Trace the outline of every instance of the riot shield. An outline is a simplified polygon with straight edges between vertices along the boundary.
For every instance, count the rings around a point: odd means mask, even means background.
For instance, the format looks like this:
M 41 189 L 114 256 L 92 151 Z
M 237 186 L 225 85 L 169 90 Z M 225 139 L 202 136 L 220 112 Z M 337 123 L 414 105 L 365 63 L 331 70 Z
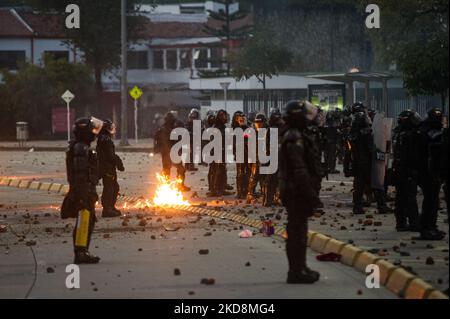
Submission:
M 384 183 L 386 175 L 386 169 L 388 161 L 387 147 L 388 141 L 391 135 L 390 129 L 388 124 L 389 122 L 385 117 L 384 113 L 377 113 L 374 118 L 372 126 L 373 131 L 374 143 L 374 151 L 372 163 L 371 185 L 373 189 L 384 190 Z

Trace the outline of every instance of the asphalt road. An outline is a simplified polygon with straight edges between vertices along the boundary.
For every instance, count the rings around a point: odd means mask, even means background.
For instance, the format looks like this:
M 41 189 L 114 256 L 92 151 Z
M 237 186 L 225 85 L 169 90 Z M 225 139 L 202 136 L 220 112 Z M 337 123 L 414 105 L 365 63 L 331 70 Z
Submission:
M 365 275 L 339 263 L 323 263 L 316 261 L 314 252 L 308 251 L 309 265 L 322 273 L 321 281 L 311 286 L 285 285 L 287 266 L 283 242 L 258 235 L 247 240 L 239 238 L 240 225 L 218 219 L 210 226 L 211 218 L 165 211 L 125 211 L 130 217 L 128 225 L 124 226 L 121 219 L 105 220 L 100 218 L 94 235 L 92 251 L 102 257 L 100 265 L 81 266 L 81 289 L 69 289 L 65 288 L 65 267 L 72 262 L 71 233 L 72 221 L 63 221 L 58 218 L 58 208 L 62 200 L 62 196 L 48 193 L 0 187 L 0 224 L 8 224 L 8 231 L 0 235 L 0 298 L 174 298 L 396 298 L 384 288 L 376 289 L 365 289 Z M 361 227 L 357 217 L 351 216 L 349 206 L 351 184 L 340 176 L 334 176 L 332 181 L 325 182 L 322 198 L 325 203 L 325 215 L 311 219 L 311 228 L 345 241 L 349 240 L 366 249 L 378 249 L 391 261 L 399 260 L 416 271 L 434 285 L 448 286 L 448 240 L 432 244 L 423 242 L 412 244 L 412 233 L 400 235 L 392 230 L 393 215 L 373 217 L 383 225 L 378 227 Z M 57 182 L 65 182 L 63 153 L 46 153 L 0 152 L 0 176 L 13 176 Z M 133 154 L 122 154 L 127 171 L 119 176 L 123 192 L 130 195 L 144 195 L 150 197 L 156 184 L 155 174 L 160 168 L 159 157 L 141 153 Z M 277 213 L 280 209 L 263 209 L 258 204 L 250 206 L 234 201 L 232 197 L 207 203 L 211 205 L 218 205 L 229 211 L 244 211 L 254 218 Z M 202 168 L 198 173 L 188 174 L 187 183 L 198 193 L 192 201 L 203 201 L 206 188 L 206 169 Z M 391 247 L 398 244 L 411 254 L 396 254 Z M 215 285 L 205 285 L 200 283 L 203 278 L 214 278 Z M 432 254 L 435 265 L 425 265 L 424 257 Z M 209 249 L 208 255 L 199 255 L 200 249 Z M 285 213 L 280 213 L 280 223 L 285 223 Z M 147 221 L 145 228 L 138 225 L 143 218 Z M 233 185 L 233 172 L 230 168 L 229 181 Z M 23 241 L 17 237 L 28 232 Z M 180 270 L 181 275 L 173 275 L 176 268 Z M 440 223 L 443 223 L 444 215 L 440 215 Z

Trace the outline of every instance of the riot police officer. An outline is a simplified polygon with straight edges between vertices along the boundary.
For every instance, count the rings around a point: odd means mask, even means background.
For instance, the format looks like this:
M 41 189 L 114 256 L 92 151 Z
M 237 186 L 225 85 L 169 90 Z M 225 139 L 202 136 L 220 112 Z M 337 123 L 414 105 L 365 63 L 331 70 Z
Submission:
M 351 129 L 349 141 L 351 145 L 352 166 L 352 170 L 354 178 L 353 209 L 353 214 L 364 214 L 363 205 L 363 195 L 366 190 L 372 191 L 371 182 L 371 175 L 372 159 L 374 155 L 374 142 L 370 119 L 366 111 L 358 111 L 353 116 L 352 128 Z M 378 208 L 378 213 L 391 213 L 389 207 L 387 207 L 383 192 L 375 191 L 374 193 Z
M 64 199 L 61 210 L 61 215 L 62 219 L 71 218 L 77 219 L 73 232 L 74 260 L 74 264 L 94 264 L 99 262 L 100 258 L 89 253 L 90 242 L 96 219 L 95 212 L 95 204 L 98 199 L 96 188 L 99 179 L 98 170 L 98 161 L 95 151 L 90 148 L 91 144 L 95 139 L 102 127 L 102 121 L 94 118 L 81 118 L 75 121 L 73 132 L 75 138 L 69 143 L 69 147 L 66 153 L 66 167 L 67 177 L 69 184 L 69 191 Z
M 277 180 L 278 171 L 273 174 L 264 175 L 263 188 L 263 206 L 268 207 L 275 205 L 277 191 L 278 179 Z M 269 129 L 267 133 L 266 140 L 266 152 L 268 156 L 270 153 L 270 133 L 271 135 L 270 129 L 280 129 L 283 125 L 282 115 L 279 108 L 272 108 L 270 111 L 269 121 L 268 125 Z
M 211 163 L 212 175 L 211 177 L 212 181 L 212 186 L 211 190 L 208 194 L 209 197 L 225 196 L 234 194 L 226 190 L 228 189 L 227 180 L 227 168 L 225 158 L 226 145 L 225 144 L 225 132 L 226 126 L 229 120 L 228 113 L 224 110 L 219 110 L 217 113 L 214 125 L 214 128 L 221 132 L 222 140 L 221 158 L 220 162 L 215 162 Z
M 303 130 L 303 137 L 307 142 L 307 144 L 311 146 L 308 151 L 308 162 L 310 163 L 311 175 L 314 181 L 313 185 L 317 188 L 315 192 L 320 193 L 321 187 L 322 179 L 328 176 L 328 167 L 327 162 L 322 161 L 327 157 L 324 154 L 324 146 L 327 143 L 324 128 L 326 117 L 323 111 L 320 107 L 311 104 L 306 100 L 305 105 L 310 109 L 317 110 L 317 115 L 312 121 L 308 121 L 307 127 Z M 320 209 L 324 207 L 324 205 L 319 198 L 318 204 L 315 208 Z
M 96 150 L 98 155 L 100 179 L 102 177 L 103 187 L 103 191 L 101 201 L 103 208 L 102 217 L 108 218 L 109 217 L 116 217 L 121 216 L 121 213 L 115 206 L 120 188 L 117 179 L 117 174 L 116 169 L 122 172 L 125 170 L 122 160 L 115 152 L 115 146 L 112 138 L 116 132 L 115 124 L 110 120 L 105 120 L 101 131 L 98 138 Z
M 198 109 L 194 108 L 190 111 L 186 125 L 186 129 L 189 131 L 190 135 L 190 146 L 191 144 L 190 151 L 190 163 L 186 163 L 186 170 L 189 171 L 198 171 L 198 170 L 195 166 L 193 154 L 194 154 L 193 144 L 194 146 L 193 139 L 193 124 L 195 120 L 200 120 L 200 113 Z
M 248 128 L 248 123 L 245 114 L 241 111 L 237 111 L 233 114 L 232 121 L 232 128 L 234 129 L 238 128 L 242 129 L 244 136 L 244 163 L 236 163 L 236 188 L 237 192 L 236 199 L 245 199 L 247 194 L 248 186 L 248 181 L 250 174 L 250 167 L 248 161 L 248 136 L 246 132 Z M 236 157 L 237 146 L 234 140 L 234 146 L 233 148 L 234 154 Z
M 255 197 L 256 188 L 259 182 L 261 182 L 261 177 L 259 173 L 260 167 L 260 162 L 258 156 L 258 146 L 256 146 L 256 163 L 250 163 L 250 174 L 248 186 L 247 198 L 246 202 L 249 204 L 255 201 L 256 195 Z M 266 116 L 262 113 L 258 113 L 253 122 L 254 133 L 257 134 L 257 138 L 259 138 L 258 132 L 262 128 L 267 128 L 267 121 Z
M 328 172 L 331 174 L 337 174 L 340 172 L 336 168 L 337 153 L 339 132 L 340 121 L 340 117 L 337 111 L 334 110 L 327 113 L 326 118 L 326 125 L 324 129 L 326 138 L 325 151 Z
M 166 114 L 164 118 L 164 123 L 157 132 L 155 136 L 155 152 L 161 153 L 163 171 L 163 175 L 170 179 L 171 167 L 175 166 L 177 170 L 177 178 L 181 181 L 180 190 L 185 192 L 190 191 L 190 188 L 185 185 L 185 166 L 181 163 L 177 164 L 173 163 L 170 157 L 170 153 L 172 146 L 177 142 L 171 140 L 170 137 L 172 130 L 178 127 L 184 127 L 183 123 L 177 119 L 175 112 L 171 111 Z
M 419 151 L 417 147 L 417 141 L 419 137 L 419 128 L 421 121 L 420 115 L 416 111 L 407 110 L 400 113 L 398 117 L 398 125 L 394 131 L 394 148 L 393 171 L 396 190 L 395 205 L 396 228 L 398 232 L 409 231 L 418 231 L 418 219 L 419 215 L 417 201 L 418 168 L 418 159 Z
M 352 120 L 351 113 L 347 108 L 344 112 L 343 116 L 340 130 L 341 134 L 342 154 L 343 169 L 345 177 L 349 177 L 353 176 L 353 170 L 351 166 L 352 163 L 351 158 L 351 150 L 350 135 L 352 124 Z
M 420 160 L 419 173 L 420 171 L 419 184 L 423 193 L 422 213 L 420 221 L 421 231 L 421 239 L 426 240 L 440 240 L 444 238 L 445 234 L 437 229 L 437 217 L 439 205 L 439 196 L 441 185 L 441 164 L 440 160 L 443 154 L 443 115 L 440 109 L 434 108 L 427 112 L 427 118 L 423 122 L 420 129 Z
M 304 138 L 303 131 L 317 117 L 317 109 L 309 103 L 297 101 L 291 101 L 285 106 L 284 120 L 286 124 L 283 128 L 279 156 L 279 176 L 280 196 L 288 214 L 286 249 L 289 267 L 287 283 L 294 284 L 311 284 L 319 280 L 320 274 L 307 267 L 306 258 L 308 223 L 308 218 L 312 216 L 313 210 L 319 204 L 319 196 L 317 182 L 320 178 L 313 173 L 310 150 L 319 146 L 310 144 L 310 140 Z

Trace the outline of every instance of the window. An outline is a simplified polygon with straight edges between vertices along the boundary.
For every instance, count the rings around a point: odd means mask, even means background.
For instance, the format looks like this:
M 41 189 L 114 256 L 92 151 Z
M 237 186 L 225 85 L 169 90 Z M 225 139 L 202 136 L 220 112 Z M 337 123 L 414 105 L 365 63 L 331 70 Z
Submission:
M 164 54 L 163 50 L 154 50 L 153 53 L 153 68 L 156 69 L 164 69 L 164 60 L 163 56 Z
M 199 69 L 203 69 L 208 67 L 208 58 L 207 49 L 197 49 L 195 55 L 195 67 Z
M 25 61 L 25 57 L 26 57 L 25 51 L 0 51 L 0 69 L 5 68 L 9 70 L 17 70 L 18 68 L 19 63 Z
M 49 59 L 56 61 L 61 60 L 68 62 L 69 60 L 69 52 L 67 51 L 45 51 L 43 55 L 45 62 L 48 58 Z
M 166 66 L 168 70 L 176 70 L 177 68 L 177 51 L 175 50 L 166 50 Z
M 189 50 L 182 50 L 180 51 L 181 69 L 190 69 L 191 67 L 191 51 Z
M 223 61 L 222 52 L 222 48 L 212 48 L 211 51 L 211 67 L 214 68 L 221 68 L 222 66 L 222 59 Z
M 129 51 L 127 57 L 128 69 L 134 70 L 141 69 L 148 69 L 148 52 L 146 51 Z

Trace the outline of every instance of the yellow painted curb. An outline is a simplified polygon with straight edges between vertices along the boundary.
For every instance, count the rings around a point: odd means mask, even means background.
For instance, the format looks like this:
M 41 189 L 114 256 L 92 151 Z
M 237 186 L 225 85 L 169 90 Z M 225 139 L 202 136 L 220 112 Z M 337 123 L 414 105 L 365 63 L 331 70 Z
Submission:
M 54 183 L 53 183 L 49 189 L 49 191 L 59 193 L 63 185 L 62 184 Z
M 381 259 L 376 262 L 376 264 L 380 270 L 380 283 L 384 286 L 385 286 L 389 278 L 395 270 L 399 268 L 399 267 L 394 265 L 387 261 L 383 259 Z
M 43 182 L 42 184 L 41 182 L 41 185 L 39 189 L 40 190 L 48 191 L 50 188 L 52 184 L 52 183 L 47 182 Z
M 21 180 L 17 179 L 12 179 L 8 186 L 11 187 L 18 187 L 20 183 Z
M 405 299 L 423 299 L 431 293 L 434 289 L 431 285 L 425 282 L 419 278 L 414 278 L 411 282 L 405 292 Z
M 31 182 L 31 183 L 29 187 L 29 189 L 35 190 L 39 190 L 39 188 L 41 185 L 41 183 L 36 181 L 35 181 Z
M 440 291 L 436 290 L 434 290 L 425 298 L 428 299 L 449 299 L 449 297 Z
M 69 185 L 63 185 L 63 186 L 60 191 L 60 193 L 65 194 L 67 194 L 69 191 Z
M 402 268 L 397 268 L 392 274 L 389 278 L 387 282 L 386 287 L 388 289 L 392 292 L 401 297 L 403 297 L 405 293 L 413 279 L 417 278 L 416 277 Z
M 315 251 L 320 253 L 323 252 L 324 249 L 326 245 L 331 239 L 331 238 L 322 234 L 315 234 L 317 235 L 313 237 L 311 241 L 310 248 Z
M 308 236 L 307 234 L 308 239 L 307 246 L 310 247 L 311 243 L 314 238 L 318 233 L 317 232 L 309 231 L 308 232 Z
M 24 189 L 30 188 L 29 187 L 31 182 L 27 180 L 21 180 L 18 187 Z
M 344 242 L 339 241 L 335 239 L 330 239 L 332 240 L 328 241 L 324 248 L 323 253 L 324 254 L 332 253 L 341 254 L 341 252 L 346 245 Z
M 357 257 L 364 251 L 352 245 L 347 245 L 342 249 L 341 256 L 341 262 L 346 265 L 351 266 L 353 266 L 357 258 Z
M 381 259 L 380 257 L 376 256 L 375 255 L 368 252 L 364 252 L 360 254 L 357 257 L 353 266 L 355 268 L 361 272 L 366 272 L 366 267 L 371 264 L 376 264 L 377 261 Z
M 11 179 L 9 178 L 4 178 L 0 181 L 0 185 L 3 186 L 8 186 L 9 184 L 10 182 L 11 184 Z

